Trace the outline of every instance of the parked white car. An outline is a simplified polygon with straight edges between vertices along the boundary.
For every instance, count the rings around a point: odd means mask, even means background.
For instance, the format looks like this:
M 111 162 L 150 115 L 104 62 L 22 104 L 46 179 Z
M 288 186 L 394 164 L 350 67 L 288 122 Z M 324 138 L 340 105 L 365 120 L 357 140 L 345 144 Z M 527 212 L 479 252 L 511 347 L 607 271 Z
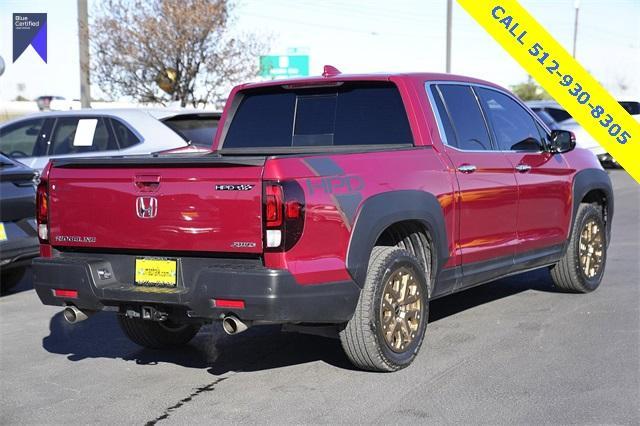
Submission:
M 219 113 L 188 110 L 151 109 L 88 109 L 80 110 L 38 113 L 0 124 L 0 151 L 12 158 L 36 170 L 42 170 L 51 158 L 126 155 L 140 155 L 169 150 L 184 149 L 195 146 L 204 149 L 211 147 L 220 115 Z
M 526 102 L 526 105 L 535 112 L 550 129 L 555 130 L 567 130 L 573 132 L 576 138 L 576 142 L 577 146 L 587 149 L 594 153 L 603 164 L 618 167 L 617 161 L 578 123 L 571 116 L 561 105 L 554 101 L 548 100 L 542 101 L 532 101 Z M 631 114 L 636 120 L 640 121 L 640 103 L 633 101 L 620 101 L 621 106 Z

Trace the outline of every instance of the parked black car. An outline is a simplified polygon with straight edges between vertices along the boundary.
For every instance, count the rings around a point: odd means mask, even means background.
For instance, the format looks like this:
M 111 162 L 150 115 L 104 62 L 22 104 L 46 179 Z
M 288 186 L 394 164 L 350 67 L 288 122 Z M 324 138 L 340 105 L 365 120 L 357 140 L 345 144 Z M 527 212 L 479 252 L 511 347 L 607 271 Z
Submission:
M 13 160 L 0 153 L 0 280 L 2 292 L 16 285 L 22 278 L 33 257 L 37 256 L 39 252 L 35 215 L 35 185 L 38 175 L 36 171 Z

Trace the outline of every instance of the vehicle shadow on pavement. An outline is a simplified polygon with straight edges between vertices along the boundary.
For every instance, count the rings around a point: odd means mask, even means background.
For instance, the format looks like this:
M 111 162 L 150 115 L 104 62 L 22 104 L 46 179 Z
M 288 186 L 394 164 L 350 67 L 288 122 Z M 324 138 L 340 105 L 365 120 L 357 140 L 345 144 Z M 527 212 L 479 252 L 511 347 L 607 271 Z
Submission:
M 563 291 L 555 287 L 547 268 L 543 268 L 525 273 L 512 276 L 488 283 L 448 296 L 435 300 L 430 303 L 430 307 L 429 324 L 458 313 L 493 301 L 518 294 L 530 290 L 542 292 L 548 292 L 559 293 Z
M 339 368 L 353 369 L 343 352 L 338 340 L 329 338 L 293 333 L 281 332 L 279 326 L 259 326 L 234 336 L 225 335 L 219 324 L 205 326 L 189 345 L 182 348 L 162 351 L 141 348 L 128 340 L 118 326 L 115 314 L 110 312 L 99 313 L 82 322 L 72 325 L 66 323 L 61 312 L 52 317 L 50 323 L 50 335 L 43 339 L 43 348 L 51 353 L 66 355 L 70 361 L 79 361 L 89 358 L 107 358 L 120 359 L 146 365 L 169 363 L 188 368 L 205 369 L 212 375 L 221 375 L 231 372 L 243 372 L 267 370 L 288 366 L 320 361 Z M 521 275 L 507 278 L 433 301 L 430 307 L 430 323 L 443 320 L 452 315 L 487 303 L 526 291 L 556 292 L 547 270 L 538 270 Z
M 64 355 L 71 361 L 79 361 L 89 358 L 107 358 L 120 359 L 146 365 L 169 363 L 189 368 L 207 369 L 210 374 L 221 375 L 231 371 L 258 371 L 318 361 L 322 361 L 341 368 L 352 368 L 342 351 L 338 340 L 322 337 L 280 332 L 280 326 L 261 326 L 252 328 L 242 334 L 231 336 L 224 334 L 219 324 L 205 326 L 195 338 L 185 347 L 168 350 L 156 350 L 141 348 L 128 340 L 120 329 L 116 319 L 116 314 L 109 312 L 98 313 L 87 320 L 73 325 L 66 323 L 61 312 L 54 315 L 50 321 L 50 334 L 42 339 L 42 347 L 49 352 Z

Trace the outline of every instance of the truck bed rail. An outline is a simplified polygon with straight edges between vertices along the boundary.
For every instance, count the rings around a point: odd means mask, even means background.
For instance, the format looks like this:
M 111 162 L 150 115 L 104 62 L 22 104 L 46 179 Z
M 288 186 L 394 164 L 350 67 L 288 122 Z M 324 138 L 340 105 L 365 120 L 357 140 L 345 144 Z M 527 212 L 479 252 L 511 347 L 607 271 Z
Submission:
M 83 168 L 88 166 L 93 167 L 127 167 L 138 166 L 142 167 L 167 166 L 172 166 L 176 165 L 190 167 L 214 165 L 263 166 L 266 160 L 266 156 L 223 156 L 218 153 L 207 153 L 196 155 L 192 154 L 158 155 L 147 155 L 125 156 L 68 158 L 54 159 L 51 160 L 54 167 L 59 168 Z

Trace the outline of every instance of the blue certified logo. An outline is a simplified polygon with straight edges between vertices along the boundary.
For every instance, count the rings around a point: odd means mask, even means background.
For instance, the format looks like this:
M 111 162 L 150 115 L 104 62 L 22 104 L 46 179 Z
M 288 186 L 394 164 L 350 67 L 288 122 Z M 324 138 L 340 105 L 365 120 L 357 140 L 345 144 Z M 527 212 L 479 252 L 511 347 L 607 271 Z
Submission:
M 44 62 L 47 62 L 47 13 L 13 13 L 13 63 L 17 60 L 27 48 L 31 45 Z

